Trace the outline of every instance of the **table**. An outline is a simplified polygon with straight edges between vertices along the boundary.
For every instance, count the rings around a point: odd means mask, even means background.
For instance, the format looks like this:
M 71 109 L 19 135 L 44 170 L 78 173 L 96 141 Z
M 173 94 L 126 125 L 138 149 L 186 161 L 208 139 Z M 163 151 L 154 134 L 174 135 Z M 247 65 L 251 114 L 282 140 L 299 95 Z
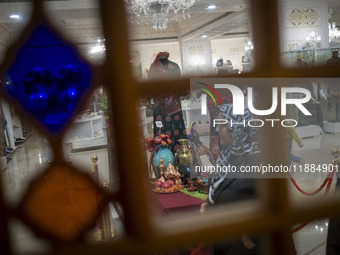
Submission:
M 194 211 L 198 212 L 201 205 L 205 200 L 194 197 L 191 196 L 182 192 L 171 193 L 167 194 L 161 194 L 153 192 L 152 191 L 152 195 L 155 212 L 159 215 L 166 215 L 170 214 L 190 211 Z M 198 247 L 187 247 L 179 251 L 169 251 L 163 254 L 172 255 L 186 254 L 190 254 Z M 210 247 L 202 247 L 195 252 L 196 255 L 210 255 Z
M 163 215 L 181 212 L 193 210 L 199 211 L 201 205 L 204 201 L 204 200 L 194 197 L 188 195 L 181 192 L 172 193 L 168 194 L 161 194 L 153 192 L 154 203 L 155 209 L 158 214 Z

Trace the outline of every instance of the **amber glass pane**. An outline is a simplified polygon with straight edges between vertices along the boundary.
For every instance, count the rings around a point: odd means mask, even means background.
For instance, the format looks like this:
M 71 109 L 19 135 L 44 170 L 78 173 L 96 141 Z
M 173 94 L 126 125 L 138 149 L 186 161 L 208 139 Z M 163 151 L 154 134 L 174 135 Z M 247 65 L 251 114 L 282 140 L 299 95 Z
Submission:
M 93 225 L 99 211 L 100 193 L 98 189 L 91 180 L 89 175 L 82 174 L 65 165 L 57 165 L 49 169 L 44 175 L 34 182 L 28 194 L 24 199 L 21 206 L 28 220 L 39 226 L 44 232 L 60 240 L 69 241 L 74 239 L 79 236 L 82 232 Z

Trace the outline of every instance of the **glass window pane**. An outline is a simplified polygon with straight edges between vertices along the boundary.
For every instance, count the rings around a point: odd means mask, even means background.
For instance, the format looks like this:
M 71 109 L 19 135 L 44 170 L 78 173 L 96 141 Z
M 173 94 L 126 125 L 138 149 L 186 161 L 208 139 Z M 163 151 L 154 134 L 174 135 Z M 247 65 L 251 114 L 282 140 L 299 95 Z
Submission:
M 340 40 L 340 32 L 339 28 L 340 20 L 340 5 L 339 1 L 326 0 L 322 1 L 300 1 L 282 0 L 279 11 L 282 18 L 280 20 L 281 42 L 281 61 L 286 65 L 291 67 L 323 65 L 335 63 L 339 63 L 340 59 L 335 56 L 333 52 L 338 52 Z
M 109 101 L 106 90 L 101 87 L 95 90 L 82 111 L 75 119 L 65 135 L 62 142 L 63 150 L 66 161 L 85 172 L 90 174 L 95 182 L 104 190 L 109 193 L 119 190 L 120 186 L 119 179 L 114 159 L 115 143 L 109 133 L 110 124 L 112 120 L 109 115 Z M 96 224 L 86 235 L 86 241 L 92 242 L 111 241 L 123 235 L 124 231 L 124 215 L 121 207 L 116 201 L 110 201 L 103 209 L 102 213 L 99 217 Z
M 1 25 L 0 30 L 0 37 L 1 41 L 0 46 L 0 63 L 2 62 L 7 52 L 6 51 L 11 44 L 20 36 L 20 34 L 28 23 L 31 17 L 32 9 L 32 2 L 28 1 L 21 2 L 15 1 L 1 1 L 0 6 L 0 21 Z
M 67 131 L 63 139 L 62 145 L 65 159 L 73 165 L 89 173 L 93 171 L 93 165 L 98 163 L 98 177 L 96 181 L 98 185 L 110 185 L 110 188 L 119 189 L 119 181 L 112 155 L 110 154 L 115 144 L 109 136 L 108 131 L 110 123 L 110 119 L 107 107 L 108 107 L 108 100 L 106 91 L 99 87 L 92 95 L 85 106 L 85 107 L 76 117 L 72 124 Z
M 81 95 L 89 88 L 91 76 L 91 71 L 84 61 L 79 58 L 72 49 L 57 37 L 48 27 L 38 26 L 34 30 L 31 36 L 20 49 L 14 62 L 10 67 L 6 79 L 5 87 L 8 93 L 21 104 L 24 109 L 35 117 L 50 131 L 54 132 L 60 130 L 70 117 L 80 102 Z
M 100 17 L 98 1 L 91 0 L 87 1 L 45 1 L 45 6 L 49 19 L 59 32 L 78 49 L 82 56 L 88 61 L 94 64 L 101 64 L 105 59 L 105 41 L 103 35 L 102 26 Z
M 26 226 L 21 222 L 17 220 L 12 219 L 9 223 L 9 232 L 11 243 L 12 249 L 14 253 L 19 254 L 29 253 L 34 254 L 43 253 L 47 253 L 51 252 L 52 248 L 52 244 L 48 240 L 44 239 L 40 239 L 35 235 L 31 229 Z
M 48 162 L 53 160 L 53 154 L 49 148 L 47 139 L 43 136 L 42 136 L 22 119 L 18 115 L 13 109 L 9 112 L 7 110 L 11 108 L 6 108 L 6 103 L 2 102 L 2 111 L 5 117 L 7 124 L 1 134 L 3 138 L 1 146 L 4 150 L 3 161 L 2 161 L 4 169 L 2 181 L 3 181 L 5 198 L 8 204 L 15 206 L 19 203 L 26 191 L 29 185 L 31 180 L 43 173 L 43 172 L 48 166 Z
M 251 70 L 254 63 L 252 37 L 250 29 L 249 8 L 249 1 L 240 1 L 233 3 L 227 3 L 222 0 L 212 2 L 204 1 L 180 1 L 183 5 L 176 5 L 179 1 L 154 1 L 151 5 L 142 5 L 144 1 L 126 0 L 126 10 L 130 14 L 128 19 L 129 23 L 133 66 L 141 65 L 142 73 L 142 78 L 167 79 L 182 76 L 201 76 L 211 74 L 235 74 Z

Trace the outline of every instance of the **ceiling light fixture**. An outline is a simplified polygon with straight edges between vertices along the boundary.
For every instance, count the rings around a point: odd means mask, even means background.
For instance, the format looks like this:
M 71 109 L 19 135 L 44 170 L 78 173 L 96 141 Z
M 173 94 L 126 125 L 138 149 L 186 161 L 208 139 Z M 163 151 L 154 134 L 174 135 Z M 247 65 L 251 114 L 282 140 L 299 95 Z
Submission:
M 10 18 L 15 19 L 19 19 L 20 17 L 20 16 L 16 14 L 12 14 L 11 16 L 10 14 Z
M 340 32 L 336 26 L 336 23 L 334 22 L 330 23 L 329 24 L 329 43 L 338 43 L 340 38 Z
M 204 38 L 207 38 L 207 35 L 205 34 L 200 37 Z
M 96 54 L 104 52 L 106 49 L 104 44 L 105 40 L 106 39 L 102 39 L 98 38 L 97 40 L 97 44 L 91 47 L 90 52 L 90 54 Z
M 333 11 L 330 7 L 328 15 L 329 23 L 328 29 L 329 33 L 329 42 L 330 44 L 334 43 L 336 44 L 340 42 L 340 32 L 336 25 L 335 19 L 332 18 L 332 15 Z
M 212 4 L 213 5 L 209 5 L 207 8 L 207 9 L 212 10 L 217 8 L 217 6 Z
M 322 43 L 321 39 L 322 39 L 320 35 L 319 34 L 312 31 L 307 36 L 305 42 L 302 46 L 302 49 L 321 49 L 322 47 Z
M 167 28 L 168 21 L 168 15 L 172 13 L 176 15 L 181 12 L 184 19 L 190 18 L 189 8 L 197 1 L 195 0 L 125 0 L 128 12 L 138 17 L 143 16 L 148 16 L 152 17 L 153 28 L 156 30 L 163 30 Z M 139 22 L 137 19 L 137 25 Z

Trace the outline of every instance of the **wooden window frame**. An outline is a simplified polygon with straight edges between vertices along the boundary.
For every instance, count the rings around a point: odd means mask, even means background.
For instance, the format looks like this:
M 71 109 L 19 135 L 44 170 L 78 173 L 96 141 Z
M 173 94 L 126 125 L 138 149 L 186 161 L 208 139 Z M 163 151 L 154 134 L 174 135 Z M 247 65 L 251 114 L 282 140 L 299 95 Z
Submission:
M 128 25 L 123 22 L 126 18 L 124 7 L 124 0 L 99 0 L 104 34 L 106 41 L 106 61 L 100 66 L 93 67 L 95 82 L 105 86 L 111 99 L 110 106 L 114 128 L 111 135 L 115 138 L 117 155 L 112 155 L 116 160 L 121 189 L 114 196 L 120 200 L 124 210 L 126 235 L 119 239 L 109 243 L 94 245 L 86 243 L 55 244 L 53 254 L 148 254 L 164 250 L 181 248 L 188 244 L 197 244 L 203 238 L 206 243 L 237 237 L 245 233 L 259 234 L 267 241 L 269 254 L 288 254 L 287 245 L 292 225 L 313 219 L 334 216 L 340 212 L 340 195 L 331 193 L 328 197 L 308 199 L 294 203 L 289 200 L 286 179 L 263 179 L 259 181 L 263 189 L 258 203 L 245 203 L 226 211 L 217 210 L 204 216 L 191 217 L 183 213 L 180 219 L 170 217 L 166 222 L 156 221 L 151 217 L 150 204 L 146 186 L 140 186 L 140 180 L 145 178 L 146 167 L 141 147 L 131 145 L 125 141 L 139 141 L 139 122 L 136 107 L 139 97 L 164 93 L 184 93 L 189 90 L 190 80 L 187 76 L 177 80 L 153 81 L 138 81 L 134 80 L 129 61 Z M 283 66 L 280 59 L 278 0 L 251 0 L 251 25 L 254 32 L 255 58 L 256 66 L 251 72 L 235 75 L 216 75 L 210 77 L 267 78 L 293 78 L 310 77 L 319 78 L 340 77 L 339 66 L 321 66 L 295 69 Z M 273 164 L 284 161 L 284 139 L 283 130 L 276 128 L 266 132 L 264 152 Z M 2 190 L 0 200 L 0 245 L 5 254 L 12 254 L 8 226 L 9 219 L 21 213 L 13 211 L 6 205 Z M 13 50 L 31 30 L 26 28 L 17 43 L 10 47 L 5 60 L 0 67 L 0 73 L 5 73 L 14 56 Z M 34 1 L 34 14 L 27 28 L 33 28 L 34 21 L 44 16 L 43 1 Z M 51 138 L 51 144 L 57 159 L 62 159 L 59 140 Z M 132 190 L 139 185 L 138 195 Z M 4 184 L 0 182 L 1 191 Z M 1 96 L 9 101 L 9 97 Z

